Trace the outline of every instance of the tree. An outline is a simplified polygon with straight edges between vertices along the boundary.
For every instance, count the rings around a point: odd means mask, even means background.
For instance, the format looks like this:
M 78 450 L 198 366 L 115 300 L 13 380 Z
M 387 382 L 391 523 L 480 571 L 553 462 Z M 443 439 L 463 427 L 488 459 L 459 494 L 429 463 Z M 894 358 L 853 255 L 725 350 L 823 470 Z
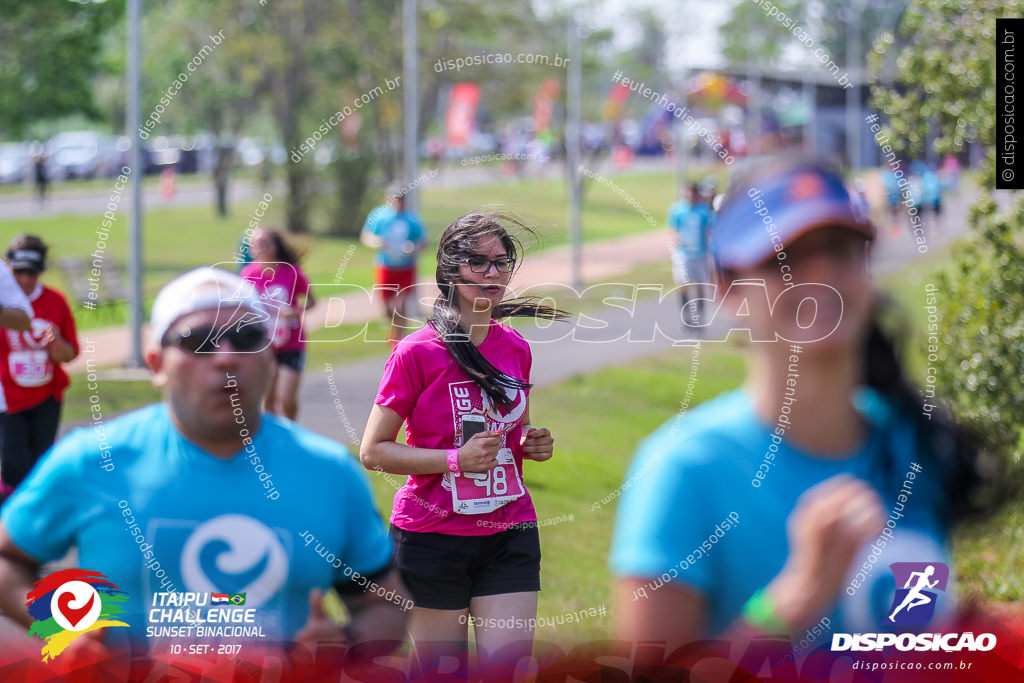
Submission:
M 80 113 L 92 118 L 99 118 L 100 114 L 93 100 L 92 80 L 101 70 L 100 55 L 103 35 L 108 26 L 119 21 L 123 11 L 124 2 L 74 2 L 70 0 L 0 0 L 0 93 L 0 130 L 13 137 L 22 135 L 26 126 L 36 121 Z
M 795 40 L 789 30 L 774 17 L 769 17 L 763 8 L 748 0 L 741 0 L 734 5 L 730 16 L 720 28 L 719 33 L 723 42 L 722 53 L 730 63 L 740 65 L 749 64 L 764 67 L 777 64 L 786 46 L 792 44 Z M 798 19 L 804 12 L 804 3 L 797 0 L 778 0 L 773 3 L 787 18 Z
M 814 33 L 817 42 L 838 62 L 846 65 L 847 41 L 853 12 L 857 14 L 855 25 L 859 26 L 860 53 L 862 60 L 880 33 L 893 30 L 907 6 L 906 0 L 894 2 L 890 0 L 822 0 L 809 6 L 815 12 Z M 851 65 L 858 69 L 861 64 Z
M 210 133 L 216 145 L 216 161 L 213 171 L 217 214 L 227 216 L 229 181 L 233 170 L 235 145 L 259 104 L 265 90 L 263 73 L 253 64 L 261 47 L 259 39 L 248 29 L 258 8 L 236 0 L 223 0 L 213 3 L 196 0 L 180 0 L 154 7 L 146 17 L 150 39 L 145 54 L 147 94 L 145 102 L 156 104 L 173 82 L 184 74 L 187 80 L 167 107 L 166 122 L 171 130 L 183 134 Z M 191 59 L 205 54 L 202 62 L 191 72 L 187 66 Z
M 990 188 L 995 187 L 995 18 L 1019 16 L 1024 6 L 999 0 L 913 0 L 896 34 L 883 34 L 875 44 L 872 66 L 876 71 L 896 40 L 906 41 L 895 60 L 899 70 L 894 88 L 875 88 L 872 103 L 889 118 L 889 139 L 905 141 L 901 152 L 906 158 L 921 154 L 934 133 L 934 150 L 940 154 L 957 152 L 968 142 L 981 145 L 986 153 L 978 179 L 979 196 L 969 215 L 971 231 L 952 253 L 952 265 L 939 279 L 939 313 L 943 331 L 938 351 L 937 395 L 944 396 L 957 407 L 957 414 L 975 423 L 993 447 L 1012 453 L 1012 461 L 1019 470 L 1024 433 L 1024 374 L 1020 371 L 1024 350 L 1024 244 L 1020 227 L 1024 222 L 1024 193 L 1013 191 L 1006 202 L 996 203 Z

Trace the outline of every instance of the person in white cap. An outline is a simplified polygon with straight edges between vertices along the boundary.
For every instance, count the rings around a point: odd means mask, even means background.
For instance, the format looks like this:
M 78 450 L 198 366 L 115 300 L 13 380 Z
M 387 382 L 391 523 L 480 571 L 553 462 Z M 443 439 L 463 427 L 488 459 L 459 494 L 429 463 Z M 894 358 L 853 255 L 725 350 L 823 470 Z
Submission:
M 3 507 L 0 517 L 0 610 L 28 629 L 34 623 L 24 604 L 41 564 L 59 559 L 74 545 L 79 568 L 100 571 L 128 596 L 120 616 L 128 628 L 103 628 L 87 647 L 113 649 L 126 644 L 158 654 L 184 642 L 198 644 L 241 643 L 248 652 L 292 641 L 309 646 L 323 641 L 395 641 L 405 638 L 405 611 L 411 607 L 391 565 L 392 547 L 359 464 L 341 445 L 273 415 L 261 413 L 260 404 L 275 369 L 268 333 L 273 325 L 253 287 L 235 275 L 215 268 L 199 268 L 174 279 L 157 295 L 152 314 L 153 341 L 145 356 L 155 383 L 164 388 L 165 400 L 110 421 L 102 433 L 79 428 L 55 445 Z M 236 607 L 254 611 L 255 618 L 222 631 L 206 614 L 226 595 Z M 323 590 L 336 587 L 352 618 L 344 630 L 323 614 Z M 180 608 L 182 594 L 208 601 L 199 623 Z

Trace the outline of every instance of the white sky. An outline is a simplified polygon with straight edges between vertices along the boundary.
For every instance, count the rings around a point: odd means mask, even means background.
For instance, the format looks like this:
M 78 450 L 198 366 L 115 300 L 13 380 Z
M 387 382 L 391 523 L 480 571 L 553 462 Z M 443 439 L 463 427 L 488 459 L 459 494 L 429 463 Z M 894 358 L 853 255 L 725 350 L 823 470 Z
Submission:
M 614 46 L 622 50 L 636 46 L 641 34 L 632 22 L 622 20 L 633 15 L 638 8 L 650 8 L 661 18 L 667 35 L 666 65 L 671 75 L 675 76 L 684 68 L 724 66 L 717 30 L 728 18 L 735 4 L 749 0 L 595 0 L 589 4 L 584 0 L 534 0 L 534 5 L 541 18 L 554 6 L 580 6 L 581 19 L 597 27 L 614 29 Z M 809 51 L 795 39 L 783 47 L 780 64 L 790 69 L 820 68 L 820 63 L 809 56 Z M 766 16 L 763 21 L 774 21 Z
M 734 3 L 726 0 L 602 0 L 593 22 L 599 26 L 616 28 L 616 46 L 624 48 L 636 43 L 640 34 L 633 25 L 621 23 L 621 17 L 630 14 L 633 8 L 648 7 L 654 10 L 664 21 L 668 42 L 666 64 L 671 72 L 677 72 L 686 66 L 717 66 L 722 64 L 718 34 L 718 28 L 728 17 Z

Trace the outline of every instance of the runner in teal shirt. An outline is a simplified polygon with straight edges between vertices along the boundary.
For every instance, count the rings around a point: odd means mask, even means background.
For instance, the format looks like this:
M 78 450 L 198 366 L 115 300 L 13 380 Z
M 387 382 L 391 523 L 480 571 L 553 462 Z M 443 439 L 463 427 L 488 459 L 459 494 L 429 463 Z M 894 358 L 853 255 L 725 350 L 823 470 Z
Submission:
M 867 271 L 867 253 L 875 228 L 854 209 L 840 176 L 815 162 L 775 160 L 734 181 L 714 225 L 712 247 L 719 275 L 721 314 L 731 314 L 751 338 L 746 385 L 675 417 L 643 443 L 622 486 L 610 562 L 616 575 L 617 636 L 634 641 L 666 641 L 671 647 L 709 636 L 785 635 L 807 647 L 829 646 L 832 633 L 907 630 L 884 621 L 893 613 L 898 561 L 949 567 L 948 535 L 952 524 L 971 508 L 972 493 L 983 481 L 975 464 L 979 450 L 941 409 L 925 410 L 919 393 L 905 381 L 896 352 L 880 322 L 880 310 Z M 928 625 L 942 625 L 956 609 L 951 581 L 935 604 Z M 789 288 L 813 282 L 802 296 L 782 296 Z M 816 298 L 813 315 L 801 309 L 809 295 Z

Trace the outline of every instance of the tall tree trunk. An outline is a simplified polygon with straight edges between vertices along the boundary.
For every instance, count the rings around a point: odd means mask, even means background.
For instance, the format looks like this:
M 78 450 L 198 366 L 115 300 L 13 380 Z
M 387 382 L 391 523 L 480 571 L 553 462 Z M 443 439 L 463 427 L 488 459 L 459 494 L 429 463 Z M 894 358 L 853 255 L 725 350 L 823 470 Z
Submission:
M 217 215 L 221 217 L 226 217 L 229 211 L 228 192 L 230 175 L 233 163 L 234 151 L 233 145 L 221 143 L 217 147 L 217 159 L 213 174 L 215 187 Z
M 288 193 L 285 212 L 286 216 L 285 222 L 287 230 L 292 233 L 308 233 L 310 228 L 308 219 L 309 215 L 310 201 L 308 189 L 309 174 L 302 164 L 289 162 L 286 167 L 286 182 Z
M 309 75 L 303 51 L 316 23 L 315 10 L 308 2 L 294 2 L 277 8 L 282 34 L 290 51 L 287 63 L 273 78 L 274 114 L 282 141 L 289 155 L 285 167 L 286 185 L 288 193 L 285 209 L 285 227 L 291 233 L 306 233 L 310 232 L 309 213 L 311 198 L 310 178 L 312 161 L 312 151 L 296 160 L 291 155 L 297 151 L 305 139 L 299 125 L 300 114 L 307 109 L 310 93 Z

